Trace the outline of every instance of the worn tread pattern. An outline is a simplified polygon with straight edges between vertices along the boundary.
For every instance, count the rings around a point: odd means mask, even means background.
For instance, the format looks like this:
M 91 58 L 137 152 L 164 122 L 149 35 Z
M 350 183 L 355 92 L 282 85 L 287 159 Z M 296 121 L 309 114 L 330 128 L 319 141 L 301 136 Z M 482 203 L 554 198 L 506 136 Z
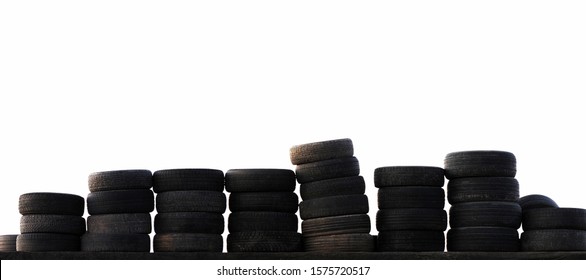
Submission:
M 582 230 L 560 229 L 549 229 L 545 230 L 536 230 L 526 231 L 521 234 L 521 251 L 586 251 L 586 231 Z
M 481 150 L 479 151 L 465 151 L 449 153 L 444 160 L 445 177 L 449 179 L 468 177 L 515 177 L 516 173 L 516 158 L 514 154 L 504 151 L 499 151 Z
M 87 226 L 88 232 L 95 233 L 124 234 L 150 234 L 152 231 L 152 224 L 151 215 L 148 213 L 122 213 L 120 214 L 112 214 L 90 215 L 87 219 Z
M 347 137 L 342 139 L 330 140 L 296 145 L 290 148 L 290 159 L 292 164 L 295 165 L 303 164 L 337 158 L 350 157 L 354 155 L 353 141 Z
M 453 204 L 469 202 L 490 201 L 518 202 L 520 196 L 519 193 L 519 184 L 516 179 L 509 177 L 469 177 L 467 178 L 459 178 L 450 180 L 447 186 L 448 202 L 453 205 Z
M 347 157 L 343 158 L 338 158 L 315 162 L 298 165 L 296 167 L 297 180 L 300 184 L 336 178 L 358 176 L 360 173 L 359 163 L 356 157 Z
M 308 237 L 304 237 L 303 243 L 305 251 L 310 252 L 375 252 L 375 237 L 367 233 L 357 233 L 355 234 L 343 234 Z
M 230 252 L 298 252 L 302 251 L 302 235 L 296 232 L 284 231 L 255 231 L 251 232 L 237 232 L 228 234 L 226 242 L 227 242 L 227 251 Z
M 88 184 L 90 192 L 121 190 L 132 189 L 150 189 L 152 186 L 152 174 L 151 170 L 137 169 L 131 170 L 122 170 L 104 171 L 91 173 L 88 177 Z
M 520 244 L 519 235 L 517 229 L 502 227 L 467 227 L 463 228 L 452 228 L 447 233 L 447 250 L 450 251 L 486 252 L 516 252 L 520 250 Z
M 559 208 L 558 204 L 552 199 L 544 195 L 534 194 L 530 195 L 527 195 L 520 198 L 518 202 L 522 208 L 523 212 L 533 209 L 538 208 Z
M 522 210 L 518 203 L 512 202 L 469 202 L 452 205 L 450 209 L 450 228 L 485 226 L 486 227 L 505 227 L 517 229 L 520 227 L 522 220 Z
M 153 248 L 154 252 L 222 252 L 223 248 L 223 240 L 222 235 L 218 234 L 190 233 L 166 233 L 164 234 L 156 234 L 153 239 Z
M 88 194 L 87 199 L 88 214 L 92 215 L 108 214 L 131 213 L 151 213 L 154 209 L 154 195 L 152 190 L 142 189 L 131 189 L 129 190 L 120 190 L 106 191 L 92 192 Z
M 303 237 L 310 237 L 328 235 L 360 233 L 370 233 L 371 229 L 371 220 L 367 214 L 356 214 L 354 215 L 347 215 L 324 217 L 304 220 L 301 224 L 302 230 Z
M 290 231 L 297 232 L 298 228 L 298 219 L 297 215 L 293 213 L 277 212 L 231 212 L 228 218 L 228 229 L 230 233 L 239 232 L 262 231 Z
M 82 216 L 64 215 L 47 215 L 36 214 L 32 215 L 25 215 L 20 218 L 20 233 L 55 233 L 77 235 L 79 236 L 86 232 L 86 225 L 85 220 Z
M 150 252 L 150 236 L 147 234 L 112 234 L 90 233 L 88 232 L 81 237 L 81 251 L 100 252 Z
M 22 194 L 19 198 L 19 211 L 21 215 L 40 214 L 70 215 L 83 216 L 85 209 L 85 201 L 83 197 L 77 195 L 62 193 L 40 192 L 33 193 Z
M 444 231 L 447 227 L 447 214 L 445 210 L 441 209 L 419 208 L 397 208 L 395 209 L 384 209 L 377 211 L 376 220 L 376 227 L 379 232 L 387 231 L 408 230 L 425 230 Z
M 171 212 L 169 213 L 159 213 L 155 216 L 154 223 L 155 232 L 158 234 L 175 233 L 192 233 L 215 234 L 222 234 L 224 231 L 224 219 L 223 215 L 219 213 L 201 212 Z
M 369 210 L 368 199 L 366 195 L 344 195 L 342 196 L 335 196 L 318 198 L 310 200 L 305 200 L 300 203 L 299 208 L 300 216 L 303 220 L 323 217 L 356 214 L 367 214 Z
M 445 184 L 444 171 L 441 167 L 419 166 L 390 166 L 386 167 L 380 167 L 375 169 L 374 176 L 374 181 L 375 187 L 380 188 L 398 186 L 426 186 L 441 187 Z
M 346 195 L 356 195 L 365 193 L 365 182 L 363 176 L 353 176 L 349 177 L 346 177 L 330 179 L 305 183 L 300 185 L 300 195 L 303 200 L 307 200 L 329 196 Z
M 80 251 L 80 237 L 76 235 L 52 233 L 26 233 L 18 235 L 16 242 L 16 251 L 29 252 L 65 251 Z
M 15 234 L 11 235 L 0 235 L 0 252 L 15 252 L 16 250 L 16 240 L 18 236 L 18 234 Z
M 207 191 L 174 191 L 170 192 L 165 192 L 157 194 L 156 201 L 156 209 L 158 213 L 181 212 L 201 212 L 224 213 L 226 210 L 227 203 L 225 194 L 221 192 Z
M 443 231 L 412 230 L 406 230 L 404 231 L 386 231 L 378 233 L 377 242 L 377 251 L 382 252 L 404 251 L 409 252 L 417 252 L 436 251 L 443 252 L 445 247 L 445 236 Z
M 586 209 L 576 208 L 538 208 L 523 212 L 523 220 L 522 225 L 524 231 L 547 229 L 563 229 L 586 230 Z
M 231 193 L 229 197 L 229 208 L 232 212 L 245 211 L 260 211 L 279 212 L 296 213 L 298 209 L 299 199 L 296 193 L 290 192 L 242 192 L 240 193 Z
M 409 186 L 405 187 L 380 188 L 377 193 L 378 205 L 379 209 L 406 208 L 423 208 L 444 209 L 445 203 L 445 192 L 443 188 L 423 186 Z
M 222 170 L 212 169 L 168 169 L 164 170 L 158 170 L 153 173 L 153 189 L 155 193 L 158 193 L 170 191 L 195 190 L 212 191 L 223 192 L 224 188 L 224 174 Z
M 296 185 L 295 178 L 295 174 L 293 170 L 285 169 L 231 169 L 226 172 L 225 181 L 226 192 L 294 192 Z

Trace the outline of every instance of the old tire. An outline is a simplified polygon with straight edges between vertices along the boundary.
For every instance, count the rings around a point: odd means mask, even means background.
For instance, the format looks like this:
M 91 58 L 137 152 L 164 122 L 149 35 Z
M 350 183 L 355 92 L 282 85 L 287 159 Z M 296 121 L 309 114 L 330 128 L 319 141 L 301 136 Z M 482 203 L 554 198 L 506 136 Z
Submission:
M 352 176 L 350 177 L 344 177 L 311 182 L 300 185 L 300 195 L 303 200 L 309 200 L 322 197 L 342 195 L 356 195 L 365 193 L 365 182 L 363 176 Z
M 367 214 L 369 210 L 368 199 L 366 195 L 346 195 L 344 196 L 337 196 L 325 197 L 302 201 L 299 206 L 300 216 L 303 220 L 323 217 L 356 214 Z
M 290 192 L 241 192 L 239 193 L 231 193 L 229 197 L 229 208 L 231 212 L 250 211 L 258 211 L 279 212 L 296 213 L 298 209 L 299 199 L 296 193 Z
M 155 193 L 158 193 L 172 191 L 197 190 L 223 192 L 224 188 L 224 174 L 222 170 L 212 169 L 167 169 L 165 170 L 158 170 L 153 173 L 153 189 Z
M 528 231 L 546 229 L 557 229 L 586 230 L 586 209 L 574 208 L 538 208 L 523 212 L 523 221 L 522 225 L 524 231 Z
M 524 212 L 525 212 L 532 209 L 539 208 L 559 208 L 559 207 L 555 201 L 550 198 L 546 196 L 537 194 L 532 194 L 534 195 L 529 195 L 521 197 L 518 202 Z
M 218 234 L 190 233 L 166 233 L 164 234 L 156 234 L 153 239 L 153 251 L 156 252 L 222 252 L 223 248 L 223 240 L 222 235 Z
M 89 233 L 123 234 L 150 234 L 152 231 L 152 224 L 151 215 L 148 213 L 123 213 L 119 214 L 113 214 L 91 215 L 87 217 L 87 229 Z
M 62 215 L 41 215 L 36 214 L 32 215 L 25 215 L 20 218 L 20 233 L 55 233 L 77 235 L 79 236 L 86 232 L 86 225 L 85 220 L 82 216 Z
M 16 250 L 16 240 L 18 236 L 17 234 L 13 235 L 0 235 L 0 252 L 15 252 Z
M 306 252 L 371 252 L 375 251 L 375 240 L 372 235 L 365 233 L 360 233 L 356 234 L 345 234 L 329 235 L 310 237 L 304 237 L 303 244 L 304 242 L 304 248 Z
M 77 195 L 61 193 L 35 192 L 37 193 L 30 193 L 22 194 L 19 198 L 19 211 L 21 215 L 40 214 L 70 215 L 79 216 L 83 216 L 85 209 L 85 201 L 83 197 Z
M 228 218 L 228 229 L 230 233 L 241 232 L 264 231 L 288 231 L 297 232 L 298 228 L 298 219 L 297 215 L 293 213 L 277 212 L 231 212 Z
M 88 184 L 90 192 L 121 190 L 132 189 L 150 189 L 152 186 L 152 172 L 149 170 L 137 169 L 135 170 L 120 170 L 96 172 L 92 173 L 88 176 Z
M 445 203 L 445 193 L 443 189 L 444 188 L 421 186 L 423 187 L 415 186 L 411 186 L 407 187 L 402 187 L 382 188 L 378 189 L 377 197 L 379 209 L 406 208 L 423 208 L 444 209 Z
M 586 231 L 582 230 L 560 229 L 549 229 L 545 230 L 536 230 L 526 231 L 521 234 L 521 251 L 586 251 Z
M 156 201 L 156 208 L 158 213 L 181 212 L 210 212 L 223 214 L 226 210 L 226 196 L 223 192 L 205 191 L 173 191 L 171 192 L 165 192 L 157 194 Z
M 382 252 L 404 251 L 409 252 L 423 252 L 430 251 L 443 252 L 445 247 L 445 236 L 443 231 L 411 230 L 406 230 L 404 231 L 387 231 L 378 233 L 377 244 L 377 251 Z
M 154 195 L 151 190 L 137 189 L 130 190 L 125 190 L 103 191 L 88 193 L 87 200 L 88 213 L 91 215 L 110 214 L 129 213 L 151 213 L 154 209 Z
M 324 217 L 304 220 L 301 225 L 302 229 L 302 233 L 304 237 L 310 237 L 328 235 L 360 233 L 370 233 L 371 229 L 371 222 L 369 216 L 366 214 L 357 214 L 353 215 L 347 215 Z
M 51 233 L 26 233 L 18 235 L 16 242 L 16 250 L 24 252 L 36 252 L 59 251 L 80 251 L 80 237 L 76 235 Z
M 296 232 L 284 231 L 254 231 L 252 232 L 240 232 L 228 234 L 226 242 L 227 242 L 227 251 L 230 252 L 298 252 L 302 251 L 302 235 Z
M 351 139 L 345 138 L 343 139 L 339 139 L 296 145 L 290 148 L 290 160 L 293 165 L 297 165 L 320 161 L 337 158 L 350 157 L 354 155 L 353 143 Z
M 515 155 L 509 152 L 501 151 L 463 151 L 450 153 L 445 157 L 444 164 L 445 174 L 446 178 L 450 179 L 466 177 L 515 177 L 516 173 L 516 159 Z
M 226 172 L 225 180 L 226 192 L 293 192 L 296 186 L 294 170 L 282 169 L 231 169 Z
M 343 158 L 339 158 L 297 165 L 296 168 L 297 181 L 301 184 L 329 179 L 345 177 L 358 176 L 360 172 L 359 163 L 355 157 L 347 157 Z
M 447 214 L 445 210 L 441 209 L 417 208 L 398 208 L 394 209 L 383 209 L 378 211 L 376 217 L 376 227 L 379 232 L 405 230 L 420 230 L 443 231 L 447 228 Z
M 516 179 L 509 177 L 470 177 L 466 178 L 461 178 L 453 179 L 448 182 L 447 188 L 448 202 L 453 205 L 455 204 L 468 202 L 491 201 L 514 202 L 518 202 L 519 198 L 519 184 Z
M 517 229 L 521 226 L 522 216 L 521 207 L 516 202 L 469 202 L 452 205 L 450 209 L 450 228 L 469 227 L 504 227 Z
M 374 181 L 375 187 L 380 188 L 398 186 L 421 186 L 442 187 L 445 181 L 444 176 L 444 170 L 438 167 L 418 166 L 390 166 L 388 167 L 380 167 L 375 169 L 374 174 Z
M 171 212 L 169 213 L 160 213 L 155 216 L 154 223 L 155 232 L 158 234 L 175 233 L 192 233 L 215 234 L 222 234 L 224 231 L 224 219 L 223 215 L 219 213 L 201 212 Z
M 520 244 L 518 230 L 513 228 L 493 227 L 468 227 L 466 228 L 453 228 L 448 231 L 447 236 L 447 250 L 450 251 L 486 252 L 516 252 L 520 250 Z
M 81 251 L 98 252 L 150 252 L 150 236 L 147 234 L 112 234 L 90 233 L 88 232 L 81 237 Z

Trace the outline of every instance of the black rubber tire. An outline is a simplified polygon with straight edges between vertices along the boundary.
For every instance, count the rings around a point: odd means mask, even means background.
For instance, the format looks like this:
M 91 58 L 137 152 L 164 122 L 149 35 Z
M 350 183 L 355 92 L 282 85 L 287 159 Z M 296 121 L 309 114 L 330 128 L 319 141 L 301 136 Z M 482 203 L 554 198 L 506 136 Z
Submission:
M 231 169 L 226 172 L 225 180 L 226 192 L 294 192 L 296 185 L 295 178 L 295 174 L 293 170 L 283 169 Z
M 92 215 L 88 216 L 87 221 L 87 228 L 88 232 L 93 233 L 118 234 L 150 234 L 152 231 L 152 224 L 151 215 L 148 213 L 124 213 L 120 214 L 114 214 Z
M 83 197 L 77 195 L 62 193 L 37 192 L 35 193 L 30 193 L 22 194 L 19 198 L 19 211 L 21 215 L 40 214 L 70 215 L 83 216 L 85 208 L 85 201 Z
M 466 178 L 458 178 L 450 180 L 447 186 L 448 202 L 453 205 L 454 204 L 469 202 L 489 201 L 518 202 L 519 198 L 519 183 L 515 178 L 507 177 L 470 177 Z
M 518 202 L 524 212 L 525 212 L 532 209 L 539 208 L 559 208 L 559 207 L 555 201 L 550 198 L 546 196 L 537 194 L 532 194 L 534 195 L 529 195 L 521 197 Z
M 277 212 L 231 212 L 228 218 L 228 229 L 230 233 L 240 232 L 263 231 L 290 231 L 297 232 L 299 223 L 297 215 L 293 213 Z
M 443 231 L 432 231 L 410 230 L 408 231 L 387 231 L 378 233 L 377 242 L 377 251 L 382 252 L 404 251 L 407 252 L 425 252 L 430 251 L 443 252 L 445 248 L 445 236 Z
M 303 200 L 308 200 L 330 196 L 347 195 L 356 195 L 365 193 L 365 182 L 363 176 L 352 176 L 350 177 L 344 177 L 311 182 L 300 185 L 300 195 Z
M 409 186 L 407 187 L 402 187 L 382 188 L 378 189 L 377 197 L 379 209 L 408 208 L 423 208 L 444 209 L 445 203 L 445 192 L 443 188 L 423 186 Z
M 240 232 L 227 234 L 227 251 L 230 252 L 302 252 L 302 237 L 300 233 L 287 231 L 255 231 L 253 232 Z
M 171 192 L 166 192 L 157 194 L 156 201 L 156 208 L 158 213 L 181 212 L 210 212 L 223 214 L 226 210 L 226 205 L 227 203 L 225 194 L 221 192 L 207 191 L 173 191 Z
M 358 214 L 354 215 L 346 215 L 326 217 L 304 220 L 301 224 L 303 237 L 311 237 L 327 235 L 362 233 L 370 233 L 371 229 L 371 222 L 369 216 L 366 214 Z
M 158 170 L 153 173 L 153 189 L 155 193 L 158 193 L 170 191 L 195 190 L 224 192 L 224 174 L 222 170 L 212 169 L 167 169 L 165 170 Z
M 380 167 L 375 169 L 374 174 L 374 183 L 377 188 L 400 186 L 419 186 L 442 187 L 445 182 L 443 169 L 439 167 L 419 166 L 390 166 L 388 167 Z
M 160 213 L 155 216 L 154 223 L 155 232 L 158 234 L 177 233 L 191 233 L 214 234 L 222 234 L 224 231 L 224 219 L 223 215 L 219 213 L 201 212 L 172 212 L 170 213 Z
M 371 235 L 367 233 L 359 233 L 357 234 L 343 234 L 308 237 L 304 237 L 303 242 L 305 251 L 308 252 L 375 252 L 375 238 Z
M 522 211 L 518 203 L 512 202 L 468 202 L 453 205 L 450 209 L 450 228 L 471 227 L 504 227 L 517 229 L 520 227 L 522 220 Z
M 528 231 L 546 229 L 563 229 L 586 230 L 586 209 L 576 208 L 538 208 L 523 212 L 523 221 L 522 225 L 524 231 Z
M 343 158 L 339 158 L 298 165 L 296 167 L 297 181 L 301 184 L 329 179 L 345 177 L 358 176 L 360 173 L 359 163 L 356 157 L 347 157 Z
M 290 192 L 241 192 L 239 193 L 231 193 L 229 197 L 229 208 L 232 212 L 247 211 L 260 211 L 279 212 L 296 213 L 298 209 L 299 199 L 296 193 Z
M 336 196 L 326 197 L 309 200 L 305 200 L 300 203 L 299 208 L 300 216 L 302 220 L 324 217 L 345 215 L 358 214 L 367 214 L 369 210 L 368 199 L 366 195 L 346 195 L 342 196 Z
M 550 229 L 546 230 L 536 230 L 526 231 L 521 234 L 521 251 L 586 251 L 586 231 L 582 230 L 558 229 Z
M 81 251 L 98 252 L 150 252 L 150 236 L 147 234 L 109 234 L 87 233 L 81 237 Z
M 376 220 L 376 227 L 379 232 L 387 231 L 410 230 L 419 230 L 444 231 L 447 227 L 447 214 L 445 210 L 441 209 L 417 208 L 397 208 L 395 209 L 385 209 L 377 211 Z
M 70 215 L 45 215 L 36 214 L 32 215 L 25 215 L 20 218 L 20 233 L 55 233 L 77 235 L 79 236 L 85 233 L 86 227 L 85 219 L 83 217 Z
M 59 251 L 80 251 L 80 236 L 75 235 L 51 233 L 27 233 L 25 234 L 21 234 L 17 237 L 16 244 L 16 251 L 23 252 L 36 252 Z
M 447 251 L 490 252 L 516 252 L 520 250 L 520 244 L 519 235 L 517 229 L 512 228 L 494 227 L 469 227 L 465 228 L 452 228 L 447 233 Z
M 17 234 L 13 235 L 0 235 L 0 252 L 15 252 L 16 250 L 16 240 L 18 236 Z
M 354 155 L 353 143 L 351 139 L 345 138 L 343 139 L 339 139 L 296 145 L 290 148 L 290 160 L 293 165 L 297 165 L 320 161 L 337 158 L 350 157 Z
M 129 190 L 104 191 L 88 193 L 87 200 L 88 213 L 91 215 L 110 214 L 129 213 L 151 213 L 154 209 L 154 195 L 151 190 L 139 189 L 133 189 Z
M 501 151 L 488 151 L 466 151 L 449 153 L 445 158 L 444 162 L 445 176 L 446 178 L 450 179 L 466 177 L 515 177 L 516 173 L 516 159 L 515 155 L 509 152 Z
M 111 191 L 117 190 L 140 189 L 150 189 L 152 186 L 152 173 L 150 170 L 137 169 L 133 170 L 118 170 L 97 172 L 91 173 L 88 177 L 88 184 L 90 192 Z
M 221 253 L 223 249 L 223 240 L 222 235 L 218 234 L 190 233 L 168 233 L 164 234 L 156 234 L 153 239 L 153 252 L 215 252 Z

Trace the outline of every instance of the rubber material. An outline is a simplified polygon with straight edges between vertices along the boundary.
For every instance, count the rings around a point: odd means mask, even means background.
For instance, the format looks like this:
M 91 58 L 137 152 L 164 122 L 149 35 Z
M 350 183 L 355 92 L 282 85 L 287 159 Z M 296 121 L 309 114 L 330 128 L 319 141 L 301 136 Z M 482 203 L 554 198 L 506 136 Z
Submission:
M 378 233 L 377 242 L 377 251 L 382 252 L 396 251 L 417 252 L 436 251 L 443 252 L 445 247 L 445 237 L 443 231 L 426 231 L 411 230 L 407 231 L 387 231 Z
M 25 233 L 18 236 L 16 240 L 16 250 L 24 252 L 36 252 L 59 251 L 80 251 L 80 237 L 76 235 L 49 233 Z
M 493 227 L 468 227 L 466 228 L 462 228 L 450 229 L 447 233 L 447 251 L 459 251 L 492 252 L 515 252 L 520 250 L 520 244 L 518 230 L 513 228 Z
M 181 212 L 210 212 L 223 214 L 226 210 L 226 196 L 224 193 L 211 191 L 173 191 L 171 192 L 165 192 L 157 194 L 156 201 L 156 208 L 158 213 Z
M 156 234 L 153 239 L 153 251 L 156 252 L 222 252 L 223 248 L 223 240 L 222 235 L 218 234 L 187 233 L 168 233 L 166 234 Z
M 538 208 L 557 208 L 559 207 L 555 201 L 548 197 L 543 195 L 533 194 L 534 195 L 529 195 L 521 197 L 518 202 L 522 208 L 523 212 L 533 209 Z
M 374 176 L 374 183 L 377 188 L 400 186 L 425 186 L 442 187 L 445 181 L 444 176 L 444 171 L 441 167 L 418 166 L 391 166 L 387 167 L 380 167 L 375 169 Z
M 328 235 L 360 233 L 370 233 L 371 229 L 371 222 L 369 216 L 366 214 L 358 214 L 354 215 L 344 215 L 309 219 L 302 221 L 301 225 L 302 229 L 302 233 L 304 237 L 310 237 Z
M 19 198 L 19 211 L 21 215 L 40 214 L 70 215 L 79 216 L 83 216 L 85 208 L 85 201 L 83 197 L 77 195 L 62 193 L 37 192 L 35 193 L 30 193 L 22 194 Z
M 227 234 L 227 251 L 230 252 L 298 252 L 302 251 L 302 235 L 296 232 L 284 231 L 255 231 L 251 232 L 240 232 Z
M 469 202 L 489 201 L 518 202 L 519 198 L 519 184 L 516 179 L 508 177 L 470 177 L 466 178 L 459 178 L 450 180 L 447 186 L 448 202 L 453 205 L 454 204 Z
M 443 188 L 423 186 L 424 187 L 414 186 L 409 186 L 407 187 L 402 187 L 382 188 L 378 189 L 377 197 L 378 199 L 378 205 L 379 209 L 406 208 L 423 208 L 444 209 L 445 203 L 445 193 Z
M 212 169 L 168 169 L 164 170 L 158 170 L 153 173 L 153 189 L 155 193 L 158 193 L 170 191 L 195 190 L 214 191 L 223 192 L 224 188 L 224 174 L 222 170 Z
M 0 252 L 15 252 L 16 250 L 16 240 L 18 236 L 19 235 L 16 234 L 12 235 L 0 235 Z
M 296 186 L 295 179 L 295 174 L 293 170 L 283 169 L 231 169 L 226 172 L 225 181 L 226 191 L 231 192 L 293 192 Z
M 485 227 L 505 227 L 517 229 L 521 226 L 522 216 L 521 208 L 518 203 L 512 202 L 470 202 L 466 203 L 461 203 L 453 205 L 450 209 L 450 228 L 469 227 L 474 227 L 478 226 Z
M 521 234 L 521 251 L 586 251 L 586 231 L 582 230 L 558 229 L 550 229 L 546 230 L 536 230 L 526 231 Z
M 152 186 L 152 173 L 150 170 L 138 169 L 133 170 L 120 170 L 96 172 L 92 173 L 88 176 L 88 184 L 90 192 L 136 189 L 150 189 Z
M 224 231 L 224 219 L 223 215 L 219 213 L 199 212 L 171 212 L 169 213 L 160 213 L 155 216 L 154 224 L 155 232 L 158 234 L 173 233 L 194 233 L 217 234 L 222 234 Z
M 329 179 L 345 177 L 358 176 L 360 172 L 359 163 L 355 157 L 348 157 L 344 158 L 339 158 L 298 165 L 296 167 L 297 181 L 301 184 Z
M 150 236 L 147 234 L 109 234 L 87 233 L 81 237 L 81 251 L 104 252 L 150 252 Z
M 399 208 L 395 209 L 385 209 L 377 211 L 376 220 L 376 227 L 379 232 L 387 231 L 410 230 L 420 230 L 443 231 L 447 228 L 447 213 L 442 209 L 416 208 Z
M 87 201 L 88 213 L 91 215 L 110 214 L 129 213 L 151 213 L 154 209 L 154 195 L 151 190 L 139 189 L 134 189 L 130 190 L 120 190 L 93 192 L 88 194 Z
M 366 195 L 347 195 L 343 196 L 338 196 L 326 197 L 302 201 L 299 206 L 300 216 L 303 220 L 323 217 L 344 215 L 357 214 L 367 214 L 369 210 L 368 199 Z
M 20 218 L 20 233 L 56 233 L 76 235 L 82 235 L 86 230 L 85 218 L 79 216 L 65 215 L 43 215 L 36 214 L 32 215 L 25 215 Z
M 240 232 L 263 231 L 288 231 L 297 232 L 298 228 L 298 219 L 297 215 L 293 213 L 275 212 L 231 212 L 228 218 L 228 229 L 230 233 Z
M 329 196 L 346 195 L 356 195 L 365 193 L 365 182 L 363 176 L 353 176 L 349 177 L 346 177 L 330 179 L 305 183 L 300 185 L 300 195 L 303 200 L 307 200 Z
M 351 139 L 345 138 L 343 139 L 339 139 L 296 145 L 290 148 L 290 159 L 292 164 L 296 165 L 332 159 L 337 158 L 350 157 L 354 155 L 353 143 Z
M 296 193 L 290 192 L 242 192 L 240 193 L 231 193 L 229 197 L 229 208 L 232 212 L 243 211 L 260 211 L 279 212 L 296 213 L 298 209 L 299 199 Z
M 522 225 L 524 231 L 538 230 L 543 229 L 563 229 L 586 230 L 586 209 L 576 208 L 536 208 L 523 212 L 523 221 Z
M 445 176 L 446 178 L 450 179 L 466 177 L 515 177 L 516 173 L 516 159 L 515 155 L 509 152 L 501 151 L 491 151 L 486 150 L 482 151 L 465 151 L 449 153 L 445 158 L 444 162 Z
M 304 237 L 304 248 L 306 252 L 371 252 L 375 251 L 375 239 L 372 235 L 363 233 L 357 234 L 343 234 L 309 237 Z

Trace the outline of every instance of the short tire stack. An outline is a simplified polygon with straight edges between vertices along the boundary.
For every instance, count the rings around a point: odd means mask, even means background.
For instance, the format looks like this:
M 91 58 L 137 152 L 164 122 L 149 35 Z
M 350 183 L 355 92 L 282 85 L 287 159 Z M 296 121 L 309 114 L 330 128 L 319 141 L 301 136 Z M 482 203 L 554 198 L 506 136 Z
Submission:
M 376 225 L 378 232 L 377 251 L 409 251 L 413 252 L 432 251 L 444 251 L 445 245 L 445 231 L 447 227 L 447 214 L 444 209 L 445 203 L 445 193 L 443 189 L 444 181 L 444 170 L 438 167 L 418 166 L 390 166 L 375 169 L 374 178 L 375 185 L 378 189 L 378 210 L 376 218 Z
M 555 202 L 547 197 L 539 195 L 531 195 L 522 198 L 523 204 L 523 222 L 522 226 L 524 231 L 521 235 L 521 251 L 586 251 L 586 209 L 576 208 L 559 208 Z
M 86 230 L 85 218 L 83 218 L 84 210 L 84 201 L 83 197 L 77 195 L 60 193 L 28 193 L 20 196 L 19 201 L 19 211 L 22 215 L 20 222 L 20 230 L 21 234 L 16 238 L 16 251 L 34 252 L 55 251 L 80 251 L 80 236 L 84 234 Z
M 87 205 L 89 214 L 87 223 L 88 231 L 81 237 L 81 250 L 93 252 L 150 252 L 150 234 L 152 230 L 151 213 L 154 209 L 154 195 L 152 189 L 152 174 L 150 170 L 120 170 L 97 172 L 91 173 L 88 177 L 89 193 L 87 199 Z
M 516 158 L 512 153 L 501 151 L 464 151 L 447 154 L 444 162 L 446 178 L 449 179 L 447 190 L 448 201 L 451 205 L 450 212 L 450 229 L 447 234 L 447 251 L 477 251 L 510 252 L 519 251 L 520 245 L 518 230 L 521 224 L 522 211 L 518 202 L 519 198 L 519 184 L 515 178 L 516 172 Z
M 231 212 L 228 218 L 227 252 L 297 252 L 302 250 L 301 235 L 298 231 L 298 218 L 296 213 L 298 209 L 298 197 L 294 192 L 296 186 L 295 179 L 295 174 L 292 170 L 284 169 L 231 169 L 226 172 L 226 190 L 230 193 L 229 202 L 229 208 Z
M 355 156 L 352 140 L 346 138 L 305 144 L 293 146 L 290 150 L 290 157 L 292 164 L 296 165 L 296 172 L 297 180 L 300 184 L 300 193 L 302 200 L 299 206 L 304 242 L 304 250 L 310 252 L 372 252 L 375 248 L 375 237 L 370 235 L 371 223 L 368 213 L 369 209 L 368 199 L 365 193 L 365 182 L 360 173 L 359 163 Z
M 223 214 L 226 209 L 226 197 L 224 193 L 224 171 L 213 169 L 168 169 L 154 172 L 153 177 L 153 184 L 154 190 L 157 194 L 156 201 L 157 214 L 154 221 L 155 235 L 153 239 L 153 252 L 223 252 L 223 240 L 222 235 L 225 227 Z

